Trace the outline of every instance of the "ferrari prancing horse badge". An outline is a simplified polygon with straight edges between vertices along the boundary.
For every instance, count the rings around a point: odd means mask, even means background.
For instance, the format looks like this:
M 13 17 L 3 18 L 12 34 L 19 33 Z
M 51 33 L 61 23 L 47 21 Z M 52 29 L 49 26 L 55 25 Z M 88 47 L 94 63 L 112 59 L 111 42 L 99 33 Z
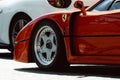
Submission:
M 62 20 L 64 23 L 67 19 L 67 14 L 63 14 L 62 16 Z

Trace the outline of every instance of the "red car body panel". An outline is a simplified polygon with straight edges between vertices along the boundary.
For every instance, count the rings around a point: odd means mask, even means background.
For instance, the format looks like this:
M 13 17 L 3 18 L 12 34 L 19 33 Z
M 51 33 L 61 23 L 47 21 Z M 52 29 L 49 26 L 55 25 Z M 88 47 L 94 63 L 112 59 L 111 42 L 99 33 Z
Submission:
M 16 42 L 14 59 L 18 61 L 25 62 L 29 62 L 29 55 L 33 52 L 29 52 L 29 43 L 32 32 L 37 23 L 40 22 L 45 19 L 50 20 L 56 23 L 60 29 L 64 37 L 64 41 L 66 50 L 66 54 L 68 62 L 71 63 L 96 64 L 120 64 L 120 14 L 120 10 L 111 10 L 113 11 L 95 12 L 87 12 L 87 15 L 80 15 L 80 13 L 79 12 L 75 13 L 71 11 L 72 12 L 65 12 L 52 14 L 43 16 L 31 22 L 22 30 L 20 32 L 17 37 Z
M 75 44 L 72 46 L 75 47 L 74 52 L 72 53 L 79 55 L 120 55 L 120 42 L 119 44 L 120 38 L 120 10 L 118 10 L 111 12 L 112 11 L 107 11 L 103 13 L 104 12 L 99 12 L 99 14 L 95 13 L 97 14 L 86 13 L 88 14 L 87 16 L 83 16 L 77 15 L 74 21 L 74 24 L 72 28 L 71 26 L 72 30 L 71 33 L 72 37 L 73 38 L 71 38 L 73 42 L 71 43 Z
M 76 10 L 72 11 L 68 11 L 62 12 L 62 14 L 58 12 L 57 11 L 56 15 L 52 14 L 48 15 L 50 14 L 46 15 L 42 16 L 43 17 L 38 18 L 32 22 L 29 23 L 19 32 L 15 42 L 16 43 L 14 51 L 15 55 L 14 53 L 14 59 L 18 61 L 25 62 L 29 62 L 29 55 L 27 54 L 31 54 L 33 53 L 29 52 L 29 46 L 30 38 L 32 34 L 32 32 L 35 26 L 40 22 L 44 20 L 50 20 L 56 23 L 59 27 L 63 35 L 68 35 L 69 33 L 69 29 L 68 31 L 69 27 L 69 22 L 71 14 L 72 13 L 76 11 Z M 64 15 L 68 15 L 66 16 L 67 18 L 65 22 L 64 23 L 63 17 L 64 19 Z M 46 17 L 47 15 L 47 19 Z
M 74 18 L 74 22 L 70 30 L 72 30 L 70 34 L 70 38 L 64 38 L 67 40 L 65 40 L 67 44 L 67 53 L 68 59 L 70 63 L 77 63 L 98 64 L 120 64 L 120 29 L 120 10 L 113 10 L 115 11 L 97 12 L 89 12 L 88 11 L 87 16 L 82 16 L 78 15 Z M 70 47 L 72 48 L 69 48 Z

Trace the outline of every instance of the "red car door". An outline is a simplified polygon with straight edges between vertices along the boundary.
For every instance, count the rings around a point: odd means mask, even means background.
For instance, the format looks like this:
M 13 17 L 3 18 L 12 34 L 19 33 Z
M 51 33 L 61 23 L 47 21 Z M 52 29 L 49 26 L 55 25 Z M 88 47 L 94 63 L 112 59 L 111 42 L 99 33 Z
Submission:
M 78 15 L 74 18 L 74 22 L 70 30 L 71 30 L 70 35 L 71 35 L 70 39 L 71 43 L 71 50 L 73 55 L 98 55 L 102 56 L 105 55 L 103 56 L 112 55 L 120 55 L 120 10 L 115 10 L 111 11 L 97 12 L 88 12 L 87 15 L 83 16 L 84 15 Z

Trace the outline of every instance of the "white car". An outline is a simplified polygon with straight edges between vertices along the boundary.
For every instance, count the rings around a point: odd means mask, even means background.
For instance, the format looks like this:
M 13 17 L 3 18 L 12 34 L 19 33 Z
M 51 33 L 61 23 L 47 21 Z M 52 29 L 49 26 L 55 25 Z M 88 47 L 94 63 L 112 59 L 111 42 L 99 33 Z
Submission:
M 71 4 L 71 0 L 64 0 L 65 2 L 62 2 L 63 0 L 0 0 L 0 47 L 2 48 L 6 48 L 11 46 L 12 48 L 14 41 L 15 37 L 21 28 L 27 23 L 31 20 L 43 14 L 59 10 L 64 9 L 71 9 L 73 4 Z M 67 4 L 66 2 L 67 1 Z
M 49 13 L 55 11 L 66 9 L 72 9 L 73 7 L 73 3 L 77 0 L 0 0 L 0 48 L 7 48 L 12 51 L 13 50 L 14 42 L 15 38 L 17 34 L 23 27 L 23 26 L 33 19 L 37 17 L 46 13 Z M 88 0 L 83 0 L 86 1 Z M 94 1 L 96 0 L 92 0 Z M 88 4 L 87 6 L 89 6 Z

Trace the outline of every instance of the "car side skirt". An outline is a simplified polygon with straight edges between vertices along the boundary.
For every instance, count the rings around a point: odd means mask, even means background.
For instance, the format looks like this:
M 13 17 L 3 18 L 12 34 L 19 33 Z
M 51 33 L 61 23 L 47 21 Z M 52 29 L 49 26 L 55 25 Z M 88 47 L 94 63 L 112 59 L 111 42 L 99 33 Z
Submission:
M 120 56 L 97 56 L 91 55 L 93 56 L 78 55 L 72 55 L 71 52 L 70 46 L 73 46 L 71 45 L 70 45 L 70 41 L 69 37 L 65 37 L 64 39 L 66 48 L 66 54 L 68 62 L 72 64 L 102 64 L 109 65 L 116 64 L 120 64 Z
M 10 46 L 11 45 L 7 44 L 0 43 L 0 49 L 8 49 Z

